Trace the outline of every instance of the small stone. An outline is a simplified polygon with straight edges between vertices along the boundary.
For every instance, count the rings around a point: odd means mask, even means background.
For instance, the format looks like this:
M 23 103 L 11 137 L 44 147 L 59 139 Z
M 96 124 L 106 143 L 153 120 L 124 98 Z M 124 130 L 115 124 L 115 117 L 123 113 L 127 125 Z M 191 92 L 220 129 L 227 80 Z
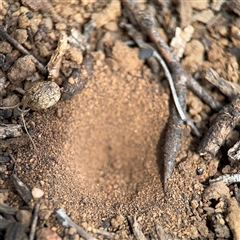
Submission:
M 73 236 L 72 234 L 71 240 L 79 240 L 80 238 L 78 234 L 74 234 Z
M 7 54 L 7 53 L 11 53 L 12 52 L 12 48 L 11 44 L 7 43 L 9 42 L 4 41 L 0 41 L 0 53 Z
M 77 23 L 82 24 L 84 23 L 84 19 L 81 13 L 78 13 L 74 15 L 74 19 Z
M 26 210 L 19 210 L 16 214 L 16 219 L 25 226 L 26 226 L 27 229 L 29 227 L 31 223 L 32 213 Z
M 104 228 L 108 228 L 110 226 L 110 222 L 108 221 L 104 221 L 102 224 L 103 229 Z
M 85 229 L 87 229 L 88 225 L 87 222 L 82 222 L 82 227 Z
M 191 203 L 192 208 L 195 209 L 199 206 L 198 202 L 196 200 L 192 200 Z
M 32 190 L 32 194 L 33 198 L 38 199 L 36 198 L 41 198 L 44 194 L 44 193 L 41 189 L 34 187 Z
M 118 26 L 116 22 L 114 21 L 112 21 L 110 22 L 105 25 L 104 26 L 105 29 L 109 31 L 114 32 L 118 30 Z
M 111 224 L 113 228 L 117 228 L 121 225 L 122 225 L 125 219 L 123 215 L 119 214 L 121 215 L 117 215 L 116 218 L 111 219 Z
M 43 220 L 48 220 L 52 213 L 52 211 L 47 209 L 43 209 L 45 210 L 40 210 L 39 213 L 39 218 Z
M 200 0 L 202 1 L 196 0 L 194 0 L 196 1 L 191 1 L 191 5 L 193 9 L 199 10 L 203 10 L 208 8 L 208 2 L 210 1 L 206 0 Z
M 83 56 L 81 52 L 75 47 L 73 47 L 71 46 L 68 50 L 68 52 L 72 61 L 76 62 L 77 64 L 81 64 L 83 60 Z
M 3 192 L 1 193 L 0 194 L 0 204 L 4 203 L 7 199 L 8 197 L 8 192 Z
M 19 28 L 26 29 L 29 25 L 30 27 L 30 21 L 26 14 L 24 13 L 20 15 L 18 19 L 18 22 Z
M 229 29 L 225 26 L 221 26 L 218 31 L 219 31 L 220 35 L 223 37 L 227 37 L 229 35 L 228 30 Z
M 48 228 L 43 228 L 39 229 L 36 233 L 36 240 L 61 240 L 62 238 L 57 235 L 57 233 Z
M 64 23 L 57 23 L 55 26 L 56 30 L 65 30 L 67 27 L 68 26 Z
M 28 36 L 27 30 L 25 29 L 16 29 L 15 33 L 14 31 L 14 36 L 17 41 L 21 44 L 22 44 L 27 40 Z
M 76 229 L 71 227 L 72 228 L 70 228 L 68 233 L 70 234 L 68 235 L 72 235 L 76 233 L 78 231 Z
M 206 24 L 214 17 L 214 14 L 212 10 L 208 9 L 206 10 L 204 10 L 199 13 L 195 14 L 193 18 L 193 21 L 198 21 L 203 23 Z
M 16 61 L 7 74 L 10 81 L 14 84 L 24 81 L 26 78 L 30 76 L 36 72 L 36 68 L 35 64 L 32 59 L 32 56 L 28 55 L 25 56 L 20 58 L 16 60 Z

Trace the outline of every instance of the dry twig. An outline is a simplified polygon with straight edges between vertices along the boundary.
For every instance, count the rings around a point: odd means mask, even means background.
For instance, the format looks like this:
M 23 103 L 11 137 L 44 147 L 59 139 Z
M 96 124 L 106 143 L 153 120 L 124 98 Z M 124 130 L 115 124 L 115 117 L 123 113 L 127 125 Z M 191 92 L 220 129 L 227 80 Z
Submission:
M 203 156 L 208 159 L 213 159 L 220 148 L 223 144 L 225 140 L 228 135 L 235 127 L 239 122 L 240 120 L 240 97 L 238 97 L 229 104 L 222 108 L 215 120 L 208 131 L 205 135 L 201 142 L 199 146 L 199 150 L 198 150 L 201 156 Z
M 133 231 L 134 237 L 135 235 L 136 240 L 147 240 L 147 239 L 144 235 L 139 224 L 138 223 L 136 219 L 136 216 L 131 217 L 129 216 L 128 215 L 128 219 L 131 225 Z
M 16 190 L 24 201 L 24 202 L 28 204 L 32 199 L 32 195 L 30 191 L 26 185 L 14 174 L 11 177 L 11 178 L 16 189 Z
M 233 183 L 240 183 L 240 173 L 235 173 L 237 174 L 227 174 L 217 177 L 219 178 L 209 180 L 210 183 L 215 182 L 222 181 L 227 184 L 229 185 Z
M 230 0 L 226 1 L 226 3 L 227 7 L 237 14 L 239 17 L 240 15 L 240 2 L 237 0 Z
M 35 205 L 33 217 L 32 223 L 29 235 L 29 240 L 34 240 L 34 236 L 35 236 L 36 229 L 38 218 L 39 211 L 40 205 L 41 204 L 37 203 Z
M 72 227 L 76 229 L 79 235 L 87 240 L 97 240 L 96 238 L 92 236 L 81 227 L 79 226 L 70 219 L 67 215 L 63 209 L 59 209 L 57 211 L 56 210 L 57 218 L 61 224 L 65 227 Z
M 21 125 L 17 124 L 1 124 L 0 127 L 0 139 L 3 139 L 11 137 L 17 137 L 21 136 L 22 132 L 21 129 Z
M 228 81 L 223 78 L 219 76 L 217 72 L 211 68 L 207 70 L 206 69 L 205 79 L 216 87 L 225 95 L 230 99 L 232 99 L 236 97 L 236 96 L 240 94 L 240 87 L 238 84 Z
M 95 233 L 103 236 L 107 238 L 108 239 L 114 239 L 115 233 L 110 232 L 100 229 L 94 229 L 93 232 L 95 232 Z
M 122 0 L 123 4 L 134 17 L 138 24 L 144 32 L 148 35 L 151 40 L 155 43 L 156 47 L 172 72 L 172 76 L 174 81 L 178 99 L 183 110 L 185 113 L 186 107 L 186 92 L 187 94 L 186 84 L 188 76 L 179 63 L 174 57 L 170 50 L 170 49 L 161 37 L 154 26 L 151 16 L 149 16 L 144 12 L 139 9 L 138 5 L 129 0 Z M 169 118 L 165 144 L 164 151 L 164 190 L 167 191 L 167 181 L 171 176 L 175 165 L 175 161 L 179 150 L 181 146 L 182 136 L 182 129 L 184 122 L 180 117 L 174 105 L 171 101 L 170 106 L 170 114 Z
M 15 214 L 17 211 L 18 210 L 14 208 L 9 206 L 10 205 L 8 205 L 4 203 L 0 203 L 0 213 L 8 214 L 11 215 L 15 215 Z
M 47 71 L 46 67 L 45 67 L 26 49 L 19 43 L 13 38 L 9 35 L 2 25 L 0 25 L 0 37 L 3 39 L 5 39 L 10 43 L 17 49 L 24 54 L 33 56 L 32 57 L 32 59 L 38 69 L 43 75 L 47 75 Z
M 239 141 L 235 143 L 233 147 L 228 150 L 228 156 L 231 160 L 240 162 L 240 141 Z

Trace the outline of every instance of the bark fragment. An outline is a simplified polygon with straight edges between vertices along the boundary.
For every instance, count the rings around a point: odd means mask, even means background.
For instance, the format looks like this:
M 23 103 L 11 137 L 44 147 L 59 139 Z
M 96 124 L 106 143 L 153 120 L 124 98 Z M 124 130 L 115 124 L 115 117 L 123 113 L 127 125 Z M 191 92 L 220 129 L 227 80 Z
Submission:
M 228 135 L 235 127 L 239 122 L 240 120 L 240 97 L 238 97 L 229 104 L 222 108 L 212 125 L 203 138 L 199 146 L 198 150 L 200 155 L 205 157 L 207 159 L 213 159 L 220 148 L 223 144 L 225 140 Z

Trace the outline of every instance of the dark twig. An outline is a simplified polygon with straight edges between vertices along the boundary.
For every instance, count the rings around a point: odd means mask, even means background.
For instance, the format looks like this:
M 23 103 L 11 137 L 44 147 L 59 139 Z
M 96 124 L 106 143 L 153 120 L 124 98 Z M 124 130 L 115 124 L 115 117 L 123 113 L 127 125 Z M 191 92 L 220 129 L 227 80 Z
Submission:
M 186 107 L 186 92 L 187 94 L 186 84 L 188 76 L 180 64 L 175 58 L 171 52 L 170 49 L 159 34 L 157 30 L 154 26 L 151 16 L 149 16 L 144 12 L 139 9 L 138 5 L 129 0 L 122 0 L 123 4 L 134 17 L 138 24 L 141 28 L 155 44 L 157 49 L 167 64 L 172 73 L 172 76 L 174 81 L 178 99 L 183 110 L 185 113 Z M 175 161 L 179 150 L 181 146 L 182 136 L 182 129 L 184 122 L 180 117 L 176 109 L 174 104 L 170 103 L 170 114 L 169 118 L 165 144 L 164 151 L 164 190 L 167 191 L 167 181 L 171 176 L 175 165 Z
M 213 159 L 220 148 L 224 142 L 229 133 L 233 130 L 240 120 L 240 97 L 237 97 L 237 98 L 227 105 L 221 110 L 213 123 L 210 128 L 205 135 L 200 144 L 199 148 L 199 152 L 201 156 L 203 156 L 208 159 Z
M 195 79 L 190 76 L 189 75 L 187 82 L 187 87 L 201 99 L 207 104 L 215 111 L 219 111 L 222 106 L 219 102 L 212 98 L 209 94 Z
M 218 73 L 211 68 L 207 70 L 206 71 L 205 79 L 216 87 L 225 95 L 230 99 L 234 99 L 236 96 L 240 94 L 240 85 L 226 80 L 218 75 Z
M 240 2 L 237 0 L 227 0 L 229 1 L 225 1 L 227 2 L 225 3 L 229 9 L 230 9 L 234 12 L 239 16 L 240 16 Z
M 32 223 L 29 235 L 29 240 L 34 240 L 36 229 L 38 218 L 39 211 L 40 205 L 41 204 L 37 203 L 35 205 L 33 217 Z
M 76 229 L 79 235 L 87 240 L 97 240 L 96 238 L 92 236 L 81 227 L 79 226 L 70 219 L 67 215 L 63 209 L 59 209 L 57 211 L 56 210 L 57 218 L 61 224 L 65 227 L 72 227 Z
M 14 215 L 17 211 L 18 210 L 4 203 L 0 203 L 0 213 L 9 214 L 10 215 Z
M 9 35 L 2 25 L 0 25 L 0 37 L 7 40 L 10 43 L 17 49 L 24 54 L 33 56 L 32 57 L 32 59 L 38 69 L 43 75 L 47 75 L 47 71 L 46 67 L 45 67 L 26 49 L 19 43 L 13 38 Z
M 11 177 L 14 185 L 16 189 L 16 190 L 24 201 L 25 202 L 28 204 L 32 199 L 32 195 L 30 191 L 26 185 L 25 185 L 14 173 Z
M 138 223 L 136 219 L 136 216 L 131 217 L 129 216 L 128 215 L 128 219 L 131 225 L 133 232 L 134 235 L 136 240 L 147 240 L 147 239 L 144 235 L 139 224 Z

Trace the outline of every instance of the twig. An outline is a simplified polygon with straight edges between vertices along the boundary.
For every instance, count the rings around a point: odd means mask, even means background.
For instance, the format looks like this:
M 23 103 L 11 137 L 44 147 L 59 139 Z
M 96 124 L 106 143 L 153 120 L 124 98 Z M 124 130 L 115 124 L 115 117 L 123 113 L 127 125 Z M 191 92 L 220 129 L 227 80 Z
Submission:
M 92 236 L 81 227 L 79 226 L 70 219 L 67 215 L 63 209 L 59 209 L 57 211 L 56 210 L 57 218 L 61 224 L 65 227 L 72 227 L 76 229 L 79 235 L 87 240 L 97 240 L 96 238 Z
M 21 129 L 21 125 L 17 124 L 1 124 L 0 127 L 0 139 L 3 139 L 11 137 L 17 137 L 21 136 L 22 132 Z
M 181 107 L 185 112 L 186 108 L 186 92 L 187 94 L 186 84 L 188 76 L 180 64 L 175 58 L 171 52 L 170 49 L 158 33 L 150 16 L 149 16 L 144 12 L 139 9 L 138 5 L 129 0 L 122 0 L 123 4 L 134 17 L 137 22 L 143 31 L 148 35 L 151 40 L 155 43 L 156 47 L 172 72 L 172 76 L 174 81 L 177 94 Z M 171 101 L 170 106 L 170 113 L 167 130 L 164 151 L 164 190 L 167 191 L 167 181 L 171 176 L 174 169 L 176 157 L 181 146 L 182 138 L 182 127 L 184 123 L 176 110 L 175 106 Z
M 236 96 L 240 94 L 240 88 L 239 84 L 236 84 L 232 82 L 228 81 L 223 78 L 219 76 L 217 72 L 211 68 L 207 70 L 206 69 L 205 79 L 216 87 L 225 95 L 230 99 L 232 99 L 236 97 Z
M 216 100 L 212 98 L 209 94 L 195 79 L 190 76 L 189 75 L 187 82 L 187 87 L 201 99 L 207 104 L 215 111 L 219 111 L 221 109 L 222 105 Z
M 235 161 L 239 161 L 240 163 L 240 141 L 239 141 L 235 143 L 233 147 L 231 147 L 228 151 L 228 156 L 231 160 Z
M 144 235 L 139 224 L 138 223 L 136 219 L 136 216 L 131 217 L 129 216 L 128 215 L 128 219 L 131 225 L 133 231 L 134 237 L 135 235 L 136 240 L 147 240 L 147 239 Z
M 0 213 L 8 214 L 11 215 L 15 215 L 15 214 L 18 210 L 17 209 L 10 206 L 4 203 L 0 203 Z
M 32 223 L 29 235 L 29 240 L 34 240 L 36 229 L 38 218 L 39 211 L 40 205 L 41 204 L 37 203 L 35 205 L 33 217 Z
M 0 25 L 0 37 L 7 40 L 10 43 L 17 49 L 24 54 L 33 56 L 32 57 L 32 59 L 38 69 L 43 75 L 47 75 L 47 71 L 46 67 L 45 67 L 26 49 L 19 43 L 13 38 L 8 34 L 2 25 Z
M 14 174 L 11 177 L 11 178 L 16 189 L 16 190 L 24 201 L 24 202 L 28 204 L 32 199 L 32 195 L 30 191 L 26 185 Z
M 64 100 L 70 99 L 82 90 L 86 84 L 88 80 L 88 75 L 89 77 L 92 73 L 93 65 L 93 57 L 89 54 L 85 55 L 85 56 L 81 65 L 81 67 L 75 68 L 73 70 L 69 78 L 64 81 L 62 86 L 64 90 L 62 94 L 61 99 Z M 69 79 L 72 79 L 74 83 L 73 84 L 69 83 Z M 83 69 L 85 70 L 87 74 L 83 74 Z
M 95 233 L 103 236 L 107 238 L 108 239 L 114 239 L 115 233 L 110 232 L 100 229 L 94 229 L 93 232 L 95 232 Z
M 238 0 L 230 0 L 226 1 L 226 3 L 227 7 L 237 14 L 239 17 L 240 15 L 240 4 Z
M 233 183 L 240 183 L 240 173 L 235 173 L 237 174 L 226 174 L 219 177 L 218 178 L 209 180 L 210 183 L 221 181 L 223 181 L 223 182 L 228 184 L 229 185 Z
M 223 108 L 219 113 L 212 125 L 203 138 L 199 146 L 198 150 L 201 156 L 203 156 L 208 159 L 213 159 L 220 148 L 224 142 L 229 133 L 233 130 L 240 120 L 240 97 L 237 97 L 237 98 Z

